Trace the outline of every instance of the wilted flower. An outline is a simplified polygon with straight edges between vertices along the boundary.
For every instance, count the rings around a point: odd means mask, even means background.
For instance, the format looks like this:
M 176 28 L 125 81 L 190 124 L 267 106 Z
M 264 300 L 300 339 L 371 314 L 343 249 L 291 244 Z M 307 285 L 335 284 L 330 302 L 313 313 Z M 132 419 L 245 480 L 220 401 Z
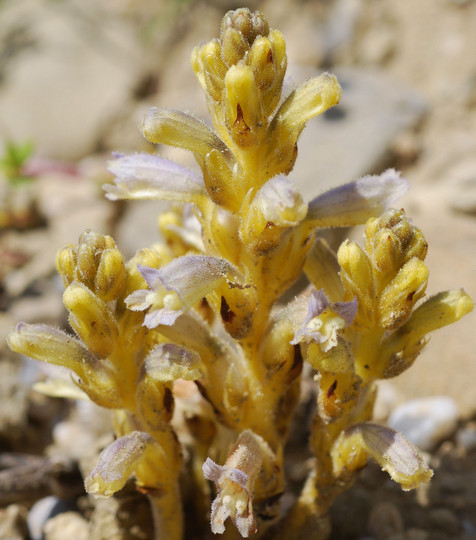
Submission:
M 208 457 L 203 466 L 203 473 L 205 477 L 215 483 L 217 490 L 217 495 L 212 505 L 211 516 L 212 533 L 220 534 L 225 531 L 224 523 L 228 517 L 232 519 L 240 533 L 245 538 L 257 531 L 255 519 L 253 513 L 252 500 L 255 480 L 261 466 L 263 458 L 263 451 L 258 437 L 250 431 L 244 431 L 240 435 L 224 466 L 217 465 Z

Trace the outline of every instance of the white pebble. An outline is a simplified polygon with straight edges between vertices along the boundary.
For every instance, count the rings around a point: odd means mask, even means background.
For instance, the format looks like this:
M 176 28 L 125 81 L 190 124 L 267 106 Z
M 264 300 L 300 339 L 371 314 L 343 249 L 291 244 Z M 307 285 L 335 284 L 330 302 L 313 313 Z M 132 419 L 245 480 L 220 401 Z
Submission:
M 41 540 L 43 537 L 43 528 L 47 520 L 56 513 L 55 510 L 60 504 L 60 500 L 55 496 L 48 496 L 39 500 L 33 505 L 28 514 L 27 521 L 30 537 L 34 540 Z
M 456 439 L 459 445 L 463 447 L 467 452 L 474 450 L 476 447 L 476 424 L 473 422 L 461 429 L 457 432 Z
M 388 425 L 405 436 L 422 450 L 429 451 L 441 440 L 445 437 L 452 434 L 456 428 L 459 415 L 456 402 L 451 397 L 441 396 L 436 396 L 417 399 L 409 401 L 397 407 L 391 414 L 388 420 Z

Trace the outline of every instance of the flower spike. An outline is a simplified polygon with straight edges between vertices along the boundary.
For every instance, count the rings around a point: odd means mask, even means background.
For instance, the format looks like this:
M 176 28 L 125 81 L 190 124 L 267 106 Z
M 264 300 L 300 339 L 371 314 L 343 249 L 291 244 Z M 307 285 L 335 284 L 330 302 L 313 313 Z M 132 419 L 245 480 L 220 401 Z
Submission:
M 147 199 L 172 202 L 158 218 L 160 241 L 126 261 L 111 236 L 87 230 L 76 246 L 68 245 L 57 254 L 56 263 L 65 288 L 63 299 L 75 337 L 43 325 L 18 325 L 7 341 L 14 351 L 69 368 L 74 392 L 65 383 L 42 385 L 51 394 L 85 398 L 113 411 L 116 440 L 101 453 L 97 466 L 85 481 L 89 493 L 108 497 L 122 488 L 130 475 L 151 503 L 155 540 L 183 540 L 192 525 L 196 539 L 210 536 L 201 518 L 211 503 L 211 531 L 232 538 L 256 535 L 271 540 L 326 539 L 330 536 L 328 512 L 335 499 L 351 485 L 356 472 L 372 457 L 405 489 L 414 489 L 433 475 L 416 447 L 392 429 L 371 423 L 379 379 L 394 377 L 409 368 L 427 342 L 427 334 L 457 320 L 473 309 L 473 301 L 461 288 L 424 299 L 429 273 L 424 261 L 429 247 L 423 234 L 401 210 L 389 208 L 407 191 L 408 183 L 392 168 L 377 176 L 366 176 L 305 201 L 289 176 L 298 155 L 298 139 L 307 122 L 339 103 L 342 89 L 336 77 L 326 72 L 297 86 L 284 82 L 287 67 L 286 46 L 282 33 L 271 27 L 262 13 L 243 8 L 226 13 L 218 37 L 193 49 L 191 63 L 205 96 L 212 124 L 175 109 L 150 108 L 140 127 L 146 140 L 192 152 L 199 173 L 143 151 L 130 156 L 117 154 L 108 166 L 115 179 L 104 187 L 108 200 Z M 286 513 L 281 509 L 290 455 L 285 451 L 304 388 L 300 379 L 306 365 L 313 369 L 315 406 L 309 408 L 310 444 L 314 458 L 302 491 Z M 356 226 L 365 225 L 365 245 L 345 239 L 335 249 L 317 237 L 319 228 Z M 299 294 L 303 270 L 311 285 Z M 11 158 L 19 172 L 24 160 L 13 152 Z M 184 516 L 182 501 L 191 506 L 188 520 Z M 224 531 L 229 517 L 231 530 Z

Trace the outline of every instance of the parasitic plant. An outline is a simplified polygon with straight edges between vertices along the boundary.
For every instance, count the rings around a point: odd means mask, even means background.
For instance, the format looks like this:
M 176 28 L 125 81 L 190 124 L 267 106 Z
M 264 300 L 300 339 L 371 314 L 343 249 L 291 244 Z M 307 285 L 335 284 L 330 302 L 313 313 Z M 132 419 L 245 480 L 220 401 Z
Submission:
M 306 202 L 288 177 L 297 156 L 297 141 L 307 121 L 338 103 L 342 91 L 335 77 L 327 72 L 284 94 L 283 85 L 287 63 L 283 36 L 259 13 L 240 8 L 225 15 L 219 37 L 194 49 L 191 64 L 206 95 L 213 128 L 183 111 L 151 109 L 140 127 L 147 140 L 191 150 L 201 170 L 201 175 L 153 154 L 118 155 L 109 165 L 115 183 L 105 186 L 108 199 L 158 199 L 172 202 L 158 220 L 163 242 L 141 250 L 126 263 L 111 237 L 87 230 L 77 244 L 59 251 L 56 265 L 65 285 L 64 301 L 75 336 L 44 325 L 19 324 L 7 339 L 12 350 L 71 369 L 73 383 L 96 404 L 113 410 L 116 440 L 100 454 L 97 465 L 85 481 L 90 494 L 109 496 L 121 489 L 131 475 L 150 499 L 157 538 L 171 540 L 208 535 L 203 525 L 211 518 L 211 531 L 230 539 L 251 536 L 286 539 L 325 539 L 329 532 L 327 510 L 371 456 L 406 491 L 428 481 L 432 474 L 416 447 L 398 433 L 371 421 L 377 380 L 395 377 L 411 366 L 432 331 L 456 321 L 472 309 L 472 301 L 463 290 L 444 292 L 423 301 L 429 273 L 424 261 L 428 246 L 420 230 L 410 223 L 403 210 L 388 209 L 407 189 L 407 183 L 393 169 L 340 186 Z M 307 363 L 315 372 L 317 402 L 309 439 L 315 462 L 293 506 L 284 514 L 279 501 L 286 488 L 285 447 L 299 398 L 302 367 Z M 335 253 L 317 234 L 326 227 L 349 227 L 365 223 L 365 245 L 346 240 Z M 311 285 L 287 304 L 279 300 L 304 271 Z M 183 501 L 187 499 L 189 520 L 184 518 Z

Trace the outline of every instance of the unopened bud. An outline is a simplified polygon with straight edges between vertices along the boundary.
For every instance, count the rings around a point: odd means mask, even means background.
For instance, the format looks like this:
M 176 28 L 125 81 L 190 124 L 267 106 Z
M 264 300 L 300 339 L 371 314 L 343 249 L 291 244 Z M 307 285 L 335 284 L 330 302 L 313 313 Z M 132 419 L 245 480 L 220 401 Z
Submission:
M 81 377 L 89 370 L 95 366 L 97 361 L 91 353 L 80 341 L 60 330 L 43 324 L 33 324 L 19 323 L 15 329 L 9 335 L 7 339 L 7 343 L 11 350 L 20 353 L 37 360 L 65 367 L 74 371 Z
M 91 352 L 102 358 L 108 356 L 114 349 L 118 335 L 118 327 L 111 310 L 103 300 L 102 300 L 83 284 L 74 282 L 64 291 L 63 300 L 66 307 L 70 312 L 69 320 L 72 327 L 86 344 Z
M 221 150 L 226 151 L 226 146 L 211 128 L 202 122 L 190 115 L 181 111 L 160 109 L 154 107 L 149 110 L 141 126 L 142 132 L 146 139 L 153 143 L 158 143 L 171 145 L 189 150 L 201 156 L 205 156 L 213 147 Z
M 67 287 L 75 278 L 75 274 L 77 263 L 77 256 L 76 251 L 73 246 L 69 246 L 57 252 L 56 259 L 56 267 L 58 272 L 61 276 L 63 280 L 64 286 Z
M 256 137 L 256 130 L 264 126 L 264 119 L 262 114 L 260 97 L 252 71 L 250 67 L 243 64 L 239 64 L 230 68 L 227 73 L 225 79 L 227 102 L 227 126 L 234 141 L 242 146 L 247 146 L 254 142 Z
M 341 245 L 337 253 L 338 262 L 342 270 L 341 276 L 345 285 L 353 294 L 359 297 L 363 295 L 373 296 L 373 276 L 371 264 L 364 250 L 355 242 L 346 240 Z
M 385 328 L 390 329 L 394 329 L 401 325 L 410 315 L 414 305 L 424 294 L 426 289 L 429 272 L 427 266 L 417 258 L 414 258 L 409 261 L 401 268 L 396 276 L 384 290 L 380 298 L 379 304 L 380 324 Z
M 259 37 L 253 44 L 249 54 L 249 62 L 256 80 L 257 87 L 263 91 L 270 87 L 275 77 L 275 66 L 273 53 L 273 49 L 270 39 L 263 37 Z
M 130 476 L 138 466 L 146 452 L 148 446 L 155 444 L 151 436 L 146 433 L 137 431 L 133 431 L 127 435 L 119 438 L 112 443 L 101 452 L 96 466 L 85 481 L 85 485 L 87 492 L 96 496 L 109 497 L 118 491 L 123 487 Z
M 227 28 L 222 32 L 221 41 L 222 46 L 221 53 L 222 58 L 226 65 L 230 67 L 237 64 L 245 55 L 249 50 L 249 44 L 243 35 L 237 30 L 233 28 Z
M 349 435 L 358 434 L 361 438 L 362 444 L 372 457 L 391 477 L 395 481 L 400 484 L 404 491 L 414 489 L 427 482 L 431 479 L 433 472 L 425 462 L 418 448 L 399 433 L 387 427 L 367 422 L 354 425 L 347 430 Z
M 320 76 L 310 80 L 298 87 L 283 103 L 278 110 L 272 123 L 282 127 L 281 130 L 288 130 L 297 138 L 308 120 L 322 113 L 339 102 L 342 90 L 335 76 L 329 73 L 323 73 Z

